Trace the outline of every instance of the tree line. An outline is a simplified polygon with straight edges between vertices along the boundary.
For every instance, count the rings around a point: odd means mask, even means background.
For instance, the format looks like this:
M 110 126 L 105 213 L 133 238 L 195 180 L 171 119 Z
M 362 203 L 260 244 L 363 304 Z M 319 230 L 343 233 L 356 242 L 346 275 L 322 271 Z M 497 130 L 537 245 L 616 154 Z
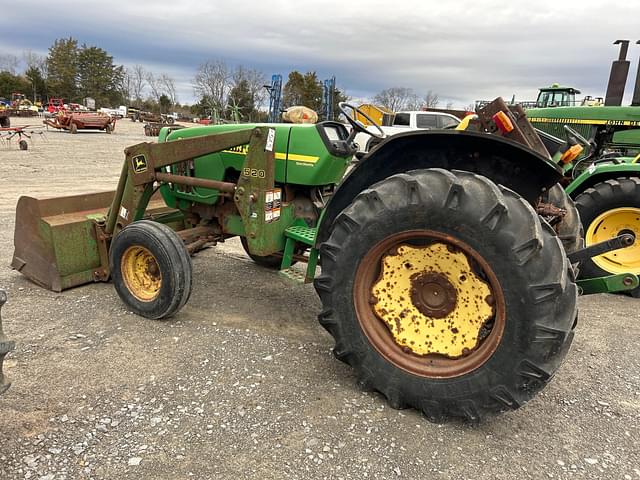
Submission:
M 266 75 L 258 70 L 240 65 L 233 68 L 221 60 L 211 60 L 200 65 L 193 80 L 194 91 L 200 99 L 193 113 L 229 119 L 239 119 L 243 121 L 265 121 L 267 117 L 266 111 L 268 95 Z M 323 84 L 314 71 L 304 73 L 291 71 L 282 91 L 282 107 L 285 109 L 292 106 L 303 105 L 318 112 L 322 111 L 323 93 Z M 334 106 L 333 110 L 337 118 L 337 103 L 349 99 L 341 90 L 336 89 L 333 96 Z
M 63 98 L 67 102 L 83 103 L 84 98 L 94 98 L 97 107 L 115 107 L 122 104 L 152 111 L 188 110 L 195 115 L 252 122 L 266 120 L 268 100 L 267 78 L 263 72 L 243 65 L 231 66 L 222 60 L 210 60 L 199 65 L 192 80 L 192 87 L 198 100 L 194 105 L 180 107 L 175 81 L 167 74 L 148 71 L 141 65 L 127 66 L 114 64 L 112 55 L 100 47 L 81 44 L 73 37 L 55 39 L 45 57 L 29 51 L 23 53 L 22 61 L 15 55 L 0 55 L 0 97 L 10 98 L 12 92 L 24 93 L 30 100 L 44 102 L 51 97 Z M 289 73 L 282 94 L 282 108 L 302 104 L 318 112 L 322 111 L 323 85 L 315 71 L 301 72 L 295 70 Z M 417 110 L 427 107 L 437 107 L 440 103 L 439 95 L 430 90 L 423 96 L 406 87 L 392 87 L 381 91 L 373 97 L 373 102 L 386 107 L 392 111 Z M 350 99 L 343 90 L 335 89 L 333 97 L 334 118 L 338 115 L 337 103 Z M 17 69 L 22 62 L 24 69 L 20 74 Z
M 84 103 L 85 98 L 93 98 L 97 107 L 114 107 L 122 104 L 135 106 L 146 109 L 167 111 L 178 104 L 175 81 L 165 73 L 159 74 L 146 70 L 140 65 L 129 67 L 114 64 L 113 56 L 100 47 L 81 44 L 74 37 L 55 39 L 45 57 L 29 51 L 23 52 L 22 61 L 25 66 L 22 72 L 18 71 L 21 61 L 17 56 L 9 54 L 0 55 L 0 96 L 9 99 L 14 92 L 22 93 L 33 102 L 39 101 L 46 102 L 48 98 L 63 98 L 66 103 Z
M 425 108 L 437 108 L 440 104 L 440 99 L 438 94 L 430 90 L 424 95 L 420 95 L 414 92 L 413 89 L 404 87 L 393 87 L 383 90 L 374 96 L 373 101 L 375 104 L 383 106 L 394 112 L 405 110 L 413 111 Z M 445 108 L 449 109 L 453 107 L 451 103 L 447 103 Z

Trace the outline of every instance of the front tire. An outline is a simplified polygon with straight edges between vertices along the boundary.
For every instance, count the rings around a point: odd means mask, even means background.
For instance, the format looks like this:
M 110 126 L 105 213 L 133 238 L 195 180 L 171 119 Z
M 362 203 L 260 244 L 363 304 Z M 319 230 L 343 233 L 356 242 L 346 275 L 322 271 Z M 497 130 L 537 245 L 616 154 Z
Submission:
M 189 299 L 192 283 L 192 266 L 190 257 L 180 237 L 170 228 L 163 224 L 146 220 L 141 220 L 128 225 L 117 234 L 113 241 L 109 252 L 111 273 L 114 285 L 118 294 L 127 307 L 137 314 L 150 319 L 162 319 L 170 317 L 179 311 Z
M 576 197 L 576 203 L 585 231 L 585 241 L 587 247 L 601 241 L 610 239 L 622 233 L 633 233 L 637 239 L 632 246 L 618 250 L 583 261 L 581 265 L 581 277 L 589 278 L 622 273 L 633 273 L 640 276 L 640 179 L 636 177 L 622 177 L 601 182 L 586 190 Z M 624 292 L 640 299 L 640 286 L 630 291 Z
M 252 254 L 249 249 L 247 241 L 245 237 L 241 237 L 241 243 L 243 248 L 245 252 L 256 264 L 268 269 L 275 270 L 279 270 L 281 266 L 282 262 L 282 255 L 276 255 L 260 256 Z M 293 260 L 292 265 L 298 262 Z
M 334 356 L 355 368 L 361 386 L 381 392 L 394 408 L 413 407 L 420 410 L 433 422 L 456 416 L 475 422 L 488 415 L 520 407 L 547 384 L 564 359 L 571 342 L 576 315 L 577 291 L 562 244 L 547 223 L 541 222 L 530 205 L 518 195 L 474 173 L 429 169 L 391 176 L 361 193 L 336 219 L 329 239 L 320 248 L 322 272 L 314 284 L 324 306 L 318 320 L 335 339 Z

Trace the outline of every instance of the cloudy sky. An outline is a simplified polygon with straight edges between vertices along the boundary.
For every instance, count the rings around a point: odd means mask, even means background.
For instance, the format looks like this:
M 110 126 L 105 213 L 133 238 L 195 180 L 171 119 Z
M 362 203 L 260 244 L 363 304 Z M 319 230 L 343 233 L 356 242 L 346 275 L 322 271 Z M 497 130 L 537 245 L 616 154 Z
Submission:
M 584 94 L 604 96 L 611 60 L 618 55 L 618 48 L 612 44 L 615 39 L 629 39 L 631 66 L 626 95 L 630 96 L 640 54 L 640 45 L 634 45 L 639 38 L 640 1 L 545 0 L 531 1 L 509 0 L 366 0 L 270 0 L 254 1 L 232 0 L 157 0 L 57 1 L 22 0 L 12 9 L 3 9 L 0 19 L 0 52 L 21 56 L 25 49 L 44 54 L 55 38 L 72 36 L 82 43 L 99 46 L 113 55 L 115 63 L 127 65 L 140 64 L 157 73 L 167 73 L 176 80 L 180 102 L 195 101 L 191 81 L 198 65 L 208 60 L 222 59 L 231 65 L 240 64 L 262 70 L 268 78 L 274 73 L 315 70 L 321 80 L 335 74 L 338 86 L 357 99 L 363 99 L 391 86 L 410 87 L 422 95 L 430 89 L 461 107 L 479 99 L 501 96 L 523 99 L 535 98 L 537 87 L 559 81 L 580 88 Z

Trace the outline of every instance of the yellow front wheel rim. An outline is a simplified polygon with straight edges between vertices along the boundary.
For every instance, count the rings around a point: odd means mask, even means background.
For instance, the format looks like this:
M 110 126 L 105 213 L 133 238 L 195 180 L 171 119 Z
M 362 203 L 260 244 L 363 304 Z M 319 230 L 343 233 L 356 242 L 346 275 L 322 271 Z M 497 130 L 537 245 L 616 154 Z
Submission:
M 157 262 L 153 254 L 147 248 L 140 246 L 130 246 L 124 253 L 121 258 L 121 271 L 124 282 L 131 294 L 141 301 L 146 302 L 152 301 L 158 296 L 162 282 L 162 275 Z
M 597 243 L 611 239 L 623 233 L 631 233 L 638 239 L 632 246 L 610 252 L 593 258 L 593 262 L 602 269 L 612 274 L 629 273 L 640 274 L 640 208 L 628 207 L 623 207 L 605 211 L 592 221 L 586 230 L 585 241 L 587 247 Z

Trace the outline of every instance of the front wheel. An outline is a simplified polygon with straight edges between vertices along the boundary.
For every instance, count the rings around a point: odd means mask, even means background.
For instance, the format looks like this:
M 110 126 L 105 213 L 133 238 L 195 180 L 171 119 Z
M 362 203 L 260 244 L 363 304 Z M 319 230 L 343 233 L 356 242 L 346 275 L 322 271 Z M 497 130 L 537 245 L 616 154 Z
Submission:
M 322 272 L 314 284 L 324 307 L 318 319 L 335 339 L 334 356 L 355 368 L 361 385 L 381 392 L 394 408 L 415 407 L 435 422 L 458 416 L 476 422 L 486 415 L 520 407 L 546 385 L 562 362 L 571 343 L 576 315 L 577 290 L 562 244 L 547 223 L 540 221 L 532 207 L 520 196 L 476 174 L 430 169 L 392 176 L 362 192 L 336 219 L 329 239 L 321 246 Z
M 166 225 L 151 221 L 143 220 L 131 224 L 120 231 L 113 240 L 109 253 L 111 273 L 114 285 L 118 294 L 127 307 L 137 314 L 150 319 L 165 319 L 177 313 L 186 303 L 191 293 L 192 279 L 192 266 L 190 257 L 180 237 Z
M 636 240 L 632 246 L 617 250 L 583 261 L 581 265 L 581 277 L 589 278 L 622 273 L 633 273 L 640 276 L 640 178 L 630 177 L 607 180 L 597 184 L 577 196 L 576 203 L 585 232 L 585 242 L 587 247 L 602 241 L 608 240 L 624 233 L 630 233 L 634 235 Z M 626 293 L 640 299 L 640 286 Z

